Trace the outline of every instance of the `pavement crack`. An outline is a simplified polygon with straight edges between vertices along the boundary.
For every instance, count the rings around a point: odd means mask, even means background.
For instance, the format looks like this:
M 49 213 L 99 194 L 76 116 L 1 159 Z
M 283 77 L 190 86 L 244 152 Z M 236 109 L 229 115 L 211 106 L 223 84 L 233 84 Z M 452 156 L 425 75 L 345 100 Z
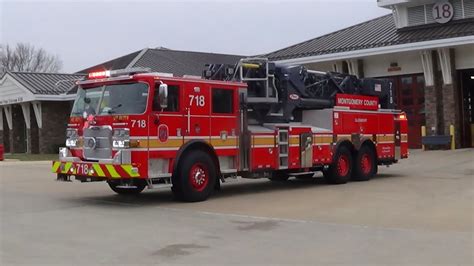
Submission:
M 194 244 L 171 244 L 173 245 L 168 245 L 160 249 L 153 253 L 153 255 L 171 258 L 176 257 L 189 255 L 193 253 L 192 251 L 198 249 L 206 249 L 210 248 L 209 246 Z

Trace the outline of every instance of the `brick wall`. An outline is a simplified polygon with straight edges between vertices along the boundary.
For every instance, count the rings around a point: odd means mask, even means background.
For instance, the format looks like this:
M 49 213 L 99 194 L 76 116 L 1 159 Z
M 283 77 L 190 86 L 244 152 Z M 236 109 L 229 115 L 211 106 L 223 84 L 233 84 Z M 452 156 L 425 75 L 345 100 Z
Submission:
M 461 123 L 460 119 L 461 115 L 459 111 L 458 105 L 461 104 L 458 102 L 459 98 L 460 86 L 460 82 L 458 82 L 458 76 L 456 75 L 455 62 L 455 53 L 454 49 L 450 49 L 450 55 L 451 63 L 450 61 L 452 72 L 451 74 L 453 83 L 448 85 L 443 85 L 441 90 L 442 94 L 442 104 L 443 126 L 443 134 L 448 135 L 450 134 L 450 125 L 454 125 L 455 129 L 456 129 L 455 134 L 456 146 L 459 147 L 460 141 L 460 135 Z
M 71 106 L 70 102 L 54 102 L 42 102 L 42 128 L 38 131 L 39 145 L 39 153 L 58 153 L 58 147 L 65 146 L 65 138 L 67 125 L 70 113 Z
M 20 105 L 16 104 L 17 105 L 12 105 L 12 115 L 13 129 L 10 135 L 10 153 L 26 153 L 26 127 L 23 114 L 22 109 Z

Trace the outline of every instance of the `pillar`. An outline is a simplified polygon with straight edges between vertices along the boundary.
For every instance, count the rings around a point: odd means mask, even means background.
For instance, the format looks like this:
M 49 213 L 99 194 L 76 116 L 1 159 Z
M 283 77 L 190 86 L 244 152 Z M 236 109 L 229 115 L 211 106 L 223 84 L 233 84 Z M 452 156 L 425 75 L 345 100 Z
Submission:
M 4 145 L 4 124 L 3 113 L 3 109 L 4 108 L 0 107 L 0 145 Z
M 455 50 L 450 48 L 442 48 L 437 51 L 443 81 L 441 87 L 442 109 L 442 115 L 443 123 L 442 134 L 446 135 L 450 135 L 450 125 L 454 125 L 455 129 L 455 134 L 456 146 L 459 147 L 460 143 L 460 134 L 461 124 L 459 110 L 458 106 L 459 92 L 457 88 L 457 78 L 455 70 Z
M 435 73 L 435 69 L 437 69 L 437 65 L 436 60 L 433 60 L 434 56 L 434 52 L 430 50 L 420 52 L 424 74 L 425 84 L 425 110 L 426 130 L 428 135 L 438 134 L 438 132 L 440 125 L 440 121 L 438 113 L 439 108 L 438 99 L 439 90 L 436 84 Z
M 32 147 L 31 128 L 31 120 L 30 103 L 28 102 L 24 103 L 21 103 L 21 107 L 24 120 L 26 129 L 26 135 L 25 152 L 27 153 L 31 153 L 32 151 Z

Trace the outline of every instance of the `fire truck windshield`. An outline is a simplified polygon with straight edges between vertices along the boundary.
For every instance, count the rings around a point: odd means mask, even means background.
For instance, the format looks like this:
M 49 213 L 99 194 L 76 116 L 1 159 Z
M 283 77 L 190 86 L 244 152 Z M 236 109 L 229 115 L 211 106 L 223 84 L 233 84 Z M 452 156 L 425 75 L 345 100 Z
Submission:
M 87 88 L 79 88 L 72 110 L 71 116 L 103 115 L 120 114 L 143 114 L 146 108 L 149 86 L 145 83 L 128 83 L 126 84 L 118 84 Z

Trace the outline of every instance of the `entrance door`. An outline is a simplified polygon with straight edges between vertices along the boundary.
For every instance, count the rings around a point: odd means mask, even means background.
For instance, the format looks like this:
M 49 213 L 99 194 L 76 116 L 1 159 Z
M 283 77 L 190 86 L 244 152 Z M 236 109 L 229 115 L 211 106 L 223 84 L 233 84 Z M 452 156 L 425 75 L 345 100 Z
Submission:
M 460 72 L 460 88 L 460 102 L 461 126 L 461 147 L 474 147 L 474 70 L 468 70 Z
M 395 77 L 391 79 L 395 88 L 397 105 L 397 109 L 400 109 L 406 112 L 408 120 L 408 142 L 409 148 L 417 149 L 421 148 L 421 126 L 425 125 L 424 92 L 425 84 L 423 74 L 413 75 Z

